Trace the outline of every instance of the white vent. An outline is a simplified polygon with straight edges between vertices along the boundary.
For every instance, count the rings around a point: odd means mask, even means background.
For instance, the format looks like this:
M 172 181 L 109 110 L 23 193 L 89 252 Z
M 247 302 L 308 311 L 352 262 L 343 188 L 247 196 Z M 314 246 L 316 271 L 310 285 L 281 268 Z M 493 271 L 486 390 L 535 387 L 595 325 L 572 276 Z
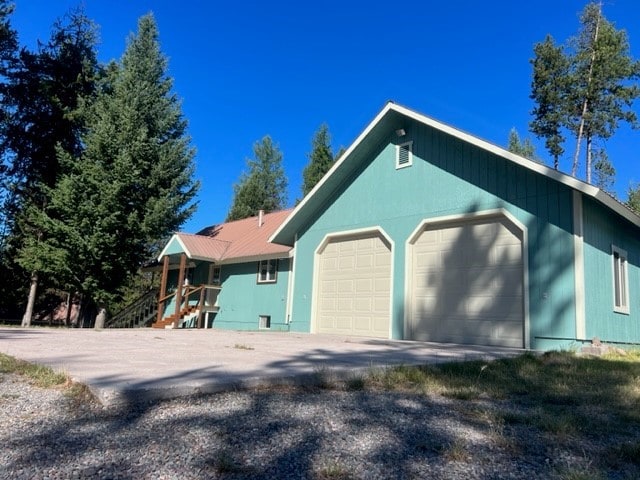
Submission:
M 412 165 L 412 142 L 407 142 L 402 144 L 396 145 L 396 169 L 407 167 Z
M 260 315 L 259 318 L 259 329 L 270 329 L 270 316 L 264 315 Z

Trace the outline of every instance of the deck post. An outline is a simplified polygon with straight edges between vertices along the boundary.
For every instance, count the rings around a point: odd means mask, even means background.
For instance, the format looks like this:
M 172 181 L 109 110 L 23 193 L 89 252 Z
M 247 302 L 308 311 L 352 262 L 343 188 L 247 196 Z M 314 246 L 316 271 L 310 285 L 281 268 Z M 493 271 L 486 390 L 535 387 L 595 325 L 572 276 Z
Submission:
M 183 252 L 180 257 L 180 263 L 179 270 L 178 283 L 176 293 L 175 315 L 175 319 L 173 325 L 174 328 L 177 328 L 180 320 L 180 314 L 182 306 L 183 294 L 183 286 L 185 275 L 187 255 Z
M 164 312 L 165 300 L 163 300 L 166 295 L 166 291 L 168 275 L 169 265 L 169 256 L 165 255 L 163 258 L 162 274 L 160 287 L 159 294 L 158 309 L 157 313 L 156 322 L 160 322 L 162 320 Z
M 202 323 L 203 317 L 204 304 L 205 300 L 206 284 L 205 286 L 201 286 L 202 289 L 201 289 L 199 298 L 198 303 L 198 309 L 197 328 L 199 329 L 203 327 Z

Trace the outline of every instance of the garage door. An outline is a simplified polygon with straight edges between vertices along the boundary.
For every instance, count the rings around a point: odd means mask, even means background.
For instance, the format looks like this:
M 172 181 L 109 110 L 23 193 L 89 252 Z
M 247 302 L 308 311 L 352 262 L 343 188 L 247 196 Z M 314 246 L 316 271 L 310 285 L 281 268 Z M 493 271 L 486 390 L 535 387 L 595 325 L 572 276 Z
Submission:
M 417 340 L 517 347 L 524 347 L 523 268 L 521 233 L 506 218 L 444 225 L 424 230 L 417 238 L 411 248 L 412 283 L 411 290 L 411 336 Z
M 319 273 L 317 290 L 316 332 L 323 333 L 366 336 L 388 338 L 390 315 L 391 249 L 387 242 L 378 233 L 363 236 L 335 239 L 329 242 L 319 254 Z

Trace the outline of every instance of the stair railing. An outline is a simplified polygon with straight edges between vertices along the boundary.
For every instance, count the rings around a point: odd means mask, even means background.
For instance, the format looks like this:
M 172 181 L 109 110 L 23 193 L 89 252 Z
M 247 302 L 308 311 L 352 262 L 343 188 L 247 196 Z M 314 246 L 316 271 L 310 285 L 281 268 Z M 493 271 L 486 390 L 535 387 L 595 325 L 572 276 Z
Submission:
M 115 315 L 106 321 L 105 328 L 133 328 L 144 327 L 151 323 L 157 314 L 158 302 L 158 288 L 153 288 L 139 297 Z

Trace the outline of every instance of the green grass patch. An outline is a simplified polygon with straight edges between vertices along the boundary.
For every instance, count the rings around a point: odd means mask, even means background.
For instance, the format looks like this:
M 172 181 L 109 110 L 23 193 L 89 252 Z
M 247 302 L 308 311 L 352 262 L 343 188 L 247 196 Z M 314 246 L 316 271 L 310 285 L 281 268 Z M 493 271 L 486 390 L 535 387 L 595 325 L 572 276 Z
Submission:
M 63 385 L 69 383 L 68 375 L 62 372 L 58 372 L 48 367 L 19 360 L 7 355 L 0 353 L 0 373 L 11 373 L 20 375 L 26 377 L 35 385 L 44 388 L 49 388 Z

